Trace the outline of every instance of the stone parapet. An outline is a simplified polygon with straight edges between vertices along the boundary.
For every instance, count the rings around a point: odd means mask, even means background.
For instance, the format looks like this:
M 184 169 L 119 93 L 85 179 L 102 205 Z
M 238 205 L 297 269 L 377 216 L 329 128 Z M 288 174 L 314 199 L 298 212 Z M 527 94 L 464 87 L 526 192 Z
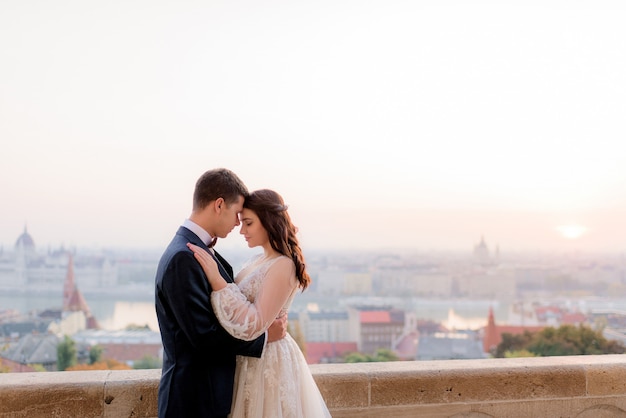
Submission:
M 311 370 L 334 417 L 398 418 L 403 417 L 534 417 L 567 417 L 592 418 L 626 417 L 626 356 L 622 355 L 582 356 L 504 359 L 465 360 L 311 365 Z M 161 370 L 133 370 L 129 371 L 96 371 L 17 373 L 0 374 L 0 417 L 157 417 L 157 390 Z

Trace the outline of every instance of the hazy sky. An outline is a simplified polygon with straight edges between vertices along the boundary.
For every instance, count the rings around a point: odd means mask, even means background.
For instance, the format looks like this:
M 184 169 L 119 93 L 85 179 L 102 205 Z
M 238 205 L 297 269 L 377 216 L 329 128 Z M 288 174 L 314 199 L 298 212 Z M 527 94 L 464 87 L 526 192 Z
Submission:
M 0 245 L 10 248 L 26 224 L 38 246 L 97 246 L 164 247 L 190 209 L 195 179 L 208 168 L 223 166 L 236 171 L 251 189 L 270 187 L 284 195 L 304 246 L 339 248 L 411 247 L 418 249 L 471 248 L 484 235 L 489 246 L 498 244 L 502 250 L 524 249 L 626 250 L 626 7 L 622 1 L 421 1 L 417 0 L 215 1 L 65 1 L 1 0 L 0 5 Z M 244 246 L 237 229 L 222 245 Z

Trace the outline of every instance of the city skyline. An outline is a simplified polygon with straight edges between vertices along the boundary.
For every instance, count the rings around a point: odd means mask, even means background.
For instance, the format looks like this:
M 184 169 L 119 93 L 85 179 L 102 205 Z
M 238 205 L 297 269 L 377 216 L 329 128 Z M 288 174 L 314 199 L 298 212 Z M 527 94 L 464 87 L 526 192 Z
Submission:
M 612 1 L 532 1 L 519 5 L 490 2 L 359 2 L 348 0 L 296 4 L 280 0 L 268 2 L 170 2 L 156 1 L 46 4 L 28 0 L 0 4 L 0 137 L 3 141 L 0 156 L 0 247 L 10 248 L 26 226 L 39 246 L 164 248 L 190 210 L 194 182 L 205 169 L 222 166 L 234 170 L 251 189 L 273 188 L 285 197 L 304 248 L 359 249 L 470 250 L 481 238 L 504 251 L 626 251 L 626 147 L 625 136 L 626 56 L 623 51 L 625 5 Z M 221 245 L 245 249 L 237 227 Z

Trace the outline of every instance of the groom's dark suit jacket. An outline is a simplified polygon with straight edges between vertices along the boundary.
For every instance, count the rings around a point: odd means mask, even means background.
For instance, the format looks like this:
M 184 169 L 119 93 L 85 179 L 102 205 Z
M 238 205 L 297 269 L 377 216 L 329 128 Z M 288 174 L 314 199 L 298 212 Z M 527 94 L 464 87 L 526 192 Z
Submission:
M 226 416 L 230 411 L 233 393 L 236 354 L 260 357 L 264 343 L 264 335 L 253 341 L 247 342 L 233 338 L 219 325 L 210 302 L 211 289 L 200 265 L 186 244 L 190 242 L 208 250 L 200 238 L 185 227 L 180 228 L 160 259 L 156 276 L 155 297 L 156 311 L 164 349 L 162 374 L 158 392 L 158 417 L 203 417 Z M 223 277 L 232 280 L 232 267 L 215 252 L 220 262 L 220 270 Z

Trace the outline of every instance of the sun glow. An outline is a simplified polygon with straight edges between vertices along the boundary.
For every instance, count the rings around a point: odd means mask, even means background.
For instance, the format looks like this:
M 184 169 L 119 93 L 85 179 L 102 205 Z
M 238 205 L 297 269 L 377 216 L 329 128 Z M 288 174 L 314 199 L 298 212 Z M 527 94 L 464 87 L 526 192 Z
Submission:
M 562 225 L 557 227 L 556 229 L 564 238 L 571 239 L 576 239 L 582 236 L 588 232 L 588 228 L 580 225 L 574 224 L 568 225 Z

